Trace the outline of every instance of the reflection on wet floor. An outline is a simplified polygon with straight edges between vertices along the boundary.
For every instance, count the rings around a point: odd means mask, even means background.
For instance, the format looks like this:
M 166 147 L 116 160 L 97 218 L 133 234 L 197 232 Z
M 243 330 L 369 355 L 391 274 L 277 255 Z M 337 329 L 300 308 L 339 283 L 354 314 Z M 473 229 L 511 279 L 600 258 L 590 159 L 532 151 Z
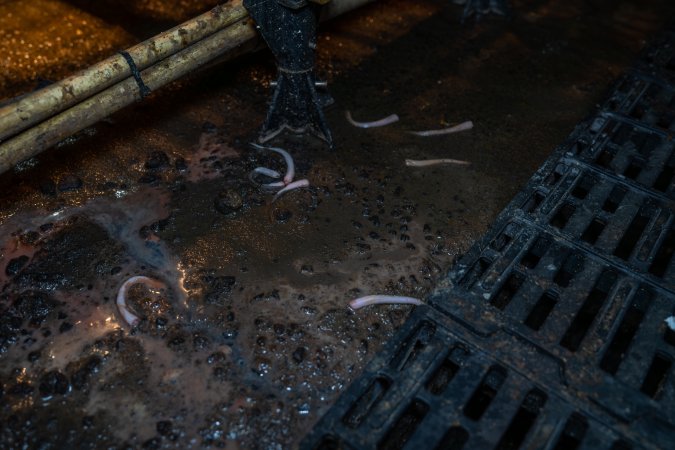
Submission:
M 632 2 L 604 2 L 593 9 L 585 2 L 517 2 L 514 21 L 486 20 L 470 28 L 457 25 L 461 9 L 448 2 L 394 0 L 376 3 L 329 25 L 320 37 L 319 69 L 329 81 L 337 105 L 327 112 L 339 148 L 334 154 L 310 139 L 288 136 L 275 142 L 293 155 L 297 179 L 308 178 L 311 187 L 290 192 L 272 204 L 273 195 L 250 182 L 249 173 L 259 165 L 284 173 L 283 158 L 248 146 L 264 116 L 273 65 L 266 52 L 244 58 L 231 65 L 214 67 L 172 85 L 1 177 L 0 277 L 0 441 L 4 446 L 109 447 L 183 448 L 213 446 L 252 448 L 288 448 L 294 445 L 407 317 L 411 306 L 372 306 L 353 312 L 346 306 L 353 297 L 378 293 L 424 298 L 443 278 L 452 261 L 468 247 L 581 117 L 586 115 L 650 33 L 659 28 L 665 0 L 636 10 Z M 163 281 L 167 289 L 148 289 L 136 284 L 128 292 L 127 305 L 142 321 L 133 329 L 121 318 L 115 300 L 122 283 L 138 274 Z M 356 129 L 343 118 L 347 108 L 360 120 L 374 120 L 396 112 L 402 120 L 380 129 Z M 447 127 L 471 119 L 476 127 L 458 134 L 425 138 L 411 135 L 407 131 Z M 472 162 L 471 166 L 405 167 L 405 159 L 455 158 Z M 104 26 L 105 33 L 127 39 L 113 24 Z M 5 1 L 0 19 L 19 12 Z M 32 80 L 36 72 L 16 72 L 17 81 Z M 116 46 L 115 40 L 103 39 L 96 45 Z M 82 48 L 88 59 L 95 51 Z

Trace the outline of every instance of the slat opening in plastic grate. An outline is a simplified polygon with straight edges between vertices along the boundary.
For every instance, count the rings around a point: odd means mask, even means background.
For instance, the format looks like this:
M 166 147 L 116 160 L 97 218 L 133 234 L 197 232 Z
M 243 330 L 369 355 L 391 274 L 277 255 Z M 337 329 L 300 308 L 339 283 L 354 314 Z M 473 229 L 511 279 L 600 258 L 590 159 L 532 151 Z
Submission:
M 477 281 L 482 277 L 492 264 L 492 262 L 489 258 L 481 257 L 470 269 L 467 273 L 462 279 L 459 284 L 464 288 L 469 289 L 474 286 Z
M 595 161 L 597 165 L 604 168 L 611 169 L 611 163 L 615 156 L 615 151 L 608 148 L 604 148 L 600 152 Z
M 525 276 L 518 272 L 513 272 L 508 277 L 496 294 L 491 298 L 490 303 L 495 307 L 502 310 L 507 306 L 516 295 L 525 280 Z
M 429 410 L 429 406 L 419 399 L 414 399 L 395 422 L 383 439 L 378 445 L 378 450 L 399 450 L 403 448 L 424 418 Z
M 609 450 L 632 450 L 633 446 L 623 440 L 618 440 L 613 443 L 611 449 Z
M 435 395 L 440 395 L 444 393 L 447 387 L 453 379 L 459 370 L 463 362 L 467 357 L 469 353 L 468 350 L 460 346 L 455 346 L 449 353 L 448 355 L 434 372 L 427 382 L 426 387 L 429 392 Z
M 581 416 L 580 414 L 574 413 L 568 419 L 562 431 L 554 448 L 554 450 L 575 450 L 579 448 L 583 440 L 588 429 L 588 423 L 585 417 Z
M 635 294 L 618 327 L 600 363 L 601 369 L 611 374 L 616 373 L 642 321 L 652 299 L 653 295 L 650 291 L 642 287 L 640 287 Z
M 556 273 L 553 279 L 553 282 L 560 287 L 565 288 L 569 286 L 574 277 L 583 271 L 585 259 L 581 254 L 575 251 L 571 251 L 565 258 L 560 268 Z
M 505 228 L 497 237 L 497 238 L 492 241 L 490 245 L 495 251 L 500 252 L 513 240 L 515 234 L 518 232 L 519 228 L 516 224 L 510 222 Z
M 460 426 L 453 426 L 448 430 L 439 443 L 435 448 L 435 450 L 462 450 L 470 438 L 469 433 L 465 429 Z
M 667 356 L 660 353 L 656 353 L 648 370 L 640 390 L 645 394 L 652 398 L 656 398 L 659 394 L 665 384 L 672 366 L 672 360 Z
M 665 67 L 669 70 L 675 71 L 675 56 L 668 61 L 668 62 Z
M 390 364 L 392 368 L 398 371 L 404 371 L 412 364 L 413 364 L 422 351 L 426 348 L 429 343 L 434 336 L 436 330 L 434 324 L 430 322 L 423 322 L 418 328 L 414 334 L 412 339 L 409 339 L 404 347 L 402 347 L 392 360 Z
M 670 345 L 675 347 L 675 330 L 671 329 L 669 325 L 665 324 L 665 330 L 663 336 L 663 340 Z
M 622 202 L 624 198 L 627 193 L 626 189 L 620 186 L 614 186 L 612 190 L 607 198 L 603 204 L 602 209 L 603 210 L 610 213 L 615 213 Z
M 600 218 L 595 217 L 584 231 L 581 236 L 581 240 L 582 240 L 590 245 L 594 245 L 595 244 L 607 225 L 606 221 Z
M 503 367 L 497 366 L 493 366 L 488 371 L 475 391 L 465 406 L 463 410 L 464 415 L 473 420 L 478 421 L 488 408 L 502 385 L 506 379 L 507 375 L 507 371 Z
M 318 445 L 313 448 L 315 450 L 351 450 L 352 448 L 344 443 L 342 440 L 332 435 L 325 435 L 322 439 L 318 444 Z
M 660 114 L 657 117 L 656 125 L 661 128 L 665 130 L 669 130 L 675 120 L 675 113 L 670 111 L 665 111 Z
M 571 195 L 581 200 L 585 199 L 588 195 L 591 190 L 598 182 L 597 178 L 587 174 L 584 174 L 579 180 L 571 192 Z
M 546 394 L 538 389 L 533 389 L 528 393 L 518 409 L 511 422 L 495 448 L 497 450 L 515 450 L 519 449 L 536 420 L 547 399 Z
M 545 235 L 537 238 L 537 239 L 520 261 L 521 265 L 529 269 L 534 269 L 538 264 L 542 257 L 544 256 L 551 246 L 552 240 L 549 236 Z
M 674 176 L 675 176 L 675 155 L 674 153 L 668 162 L 663 168 L 657 177 L 654 183 L 653 188 L 657 190 L 662 192 L 666 192 L 672 188 Z
M 576 207 L 573 203 L 569 202 L 565 202 L 557 211 L 551 220 L 550 224 L 554 227 L 563 230 L 575 212 Z
M 642 171 L 646 163 L 642 159 L 633 158 L 624 170 L 623 175 L 627 178 L 634 180 L 636 180 Z
M 558 301 L 558 294 L 552 291 L 546 291 L 541 296 L 524 321 L 525 325 L 535 331 L 539 330 L 555 307 Z
M 607 270 L 602 273 L 593 289 L 588 295 L 585 300 L 559 344 L 573 352 L 577 350 L 583 340 L 617 280 L 617 275 L 615 271 L 611 270 Z
M 652 263 L 649 268 L 649 272 L 658 277 L 662 278 L 665 274 L 669 266 L 673 259 L 673 255 L 675 254 L 675 228 L 671 228 L 665 236 L 654 257 Z
M 366 390 L 358 399 L 349 410 L 342 420 L 345 425 L 351 428 L 357 428 L 383 398 L 391 386 L 392 381 L 385 377 L 376 377 Z
M 522 206 L 522 210 L 529 213 L 535 210 L 542 202 L 546 198 L 545 194 L 538 190 L 534 192 Z
M 647 208 L 643 206 L 634 217 L 618 244 L 614 251 L 614 255 L 624 260 L 628 260 L 633 252 L 639 240 L 642 236 L 651 219 L 651 216 Z
M 568 168 L 565 164 L 558 164 L 552 172 L 548 175 L 544 181 L 544 184 L 550 187 L 556 185 L 566 172 L 567 172 Z

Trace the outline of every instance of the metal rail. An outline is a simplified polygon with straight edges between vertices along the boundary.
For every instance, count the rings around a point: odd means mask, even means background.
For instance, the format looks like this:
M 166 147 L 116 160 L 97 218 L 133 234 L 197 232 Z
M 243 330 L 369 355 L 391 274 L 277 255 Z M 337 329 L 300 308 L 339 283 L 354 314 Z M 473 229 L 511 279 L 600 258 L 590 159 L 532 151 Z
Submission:
M 26 96 L 0 108 L 0 174 L 10 169 L 16 164 L 34 156 L 64 139 L 144 97 L 144 86 L 153 91 L 216 59 L 227 60 L 256 48 L 259 37 L 240 0 L 233 0 L 167 31 L 44 89 Z M 323 17 L 327 20 L 375 0 L 334 0 L 326 6 Z

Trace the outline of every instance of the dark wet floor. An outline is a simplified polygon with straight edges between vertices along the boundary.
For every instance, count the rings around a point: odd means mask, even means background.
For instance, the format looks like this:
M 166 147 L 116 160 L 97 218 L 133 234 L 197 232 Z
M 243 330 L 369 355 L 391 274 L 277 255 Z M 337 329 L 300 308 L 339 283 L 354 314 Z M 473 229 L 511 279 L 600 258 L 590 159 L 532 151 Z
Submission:
M 346 305 L 353 297 L 377 293 L 423 297 L 440 282 L 456 256 L 467 250 L 542 162 L 595 105 L 648 39 L 675 11 L 670 1 L 517 1 L 513 19 L 492 18 L 467 26 L 458 25 L 462 8 L 444 0 L 391 0 L 378 2 L 323 26 L 319 41 L 319 73 L 327 79 L 336 103 L 326 112 L 338 147 L 333 154 L 312 138 L 286 136 L 274 142 L 294 155 L 298 178 L 308 178 L 311 188 L 290 192 L 276 202 L 248 180 L 250 171 L 259 165 L 285 170 L 281 158 L 248 147 L 263 119 L 275 64 L 265 51 L 191 75 L 1 176 L 0 236 L 2 240 L 0 318 L 0 448 L 198 448 L 204 446 L 235 448 L 293 448 L 407 316 L 410 306 L 374 306 L 353 312 Z M 150 31 L 199 12 L 199 2 L 138 2 L 123 8 L 77 0 L 69 3 L 45 2 L 57 15 L 67 10 L 74 22 L 95 23 L 96 39 L 70 49 L 47 50 L 32 18 L 12 19 L 27 12 L 12 1 L 0 3 L 0 30 L 22 36 L 23 46 L 5 44 L 6 74 L 0 99 L 25 92 L 40 78 L 59 78 L 143 37 Z M 142 321 L 132 329 L 122 318 L 114 302 L 124 281 L 138 274 L 162 281 L 160 287 L 131 286 L 127 305 Z M 397 113 L 402 120 L 386 128 L 364 130 L 352 127 L 344 118 L 345 109 L 362 122 Z M 442 128 L 471 119 L 476 127 L 455 135 L 421 138 L 406 131 Z M 404 159 L 451 158 L 470 161 L 470 166 L 405 167 Z M 35 51 L 27 59 L 41 64 L 20 66 L 27 39 Z M 80 42 L 65 28 L 62 40 Z

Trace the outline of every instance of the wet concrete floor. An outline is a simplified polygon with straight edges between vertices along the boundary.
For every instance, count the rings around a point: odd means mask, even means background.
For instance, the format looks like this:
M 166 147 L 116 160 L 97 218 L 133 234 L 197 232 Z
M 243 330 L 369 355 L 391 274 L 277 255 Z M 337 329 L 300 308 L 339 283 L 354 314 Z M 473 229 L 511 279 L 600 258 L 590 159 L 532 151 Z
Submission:
M 411 306 L 373 306 L 352 312 L 346 304 L 354 297 L 377 293 L 423 297 L 439 284 L 456 257 L 466 250 L 580 119 L 587 115 L 652 34 L 675 12 L 669 1 L 516 1 L 513 20 L 494 18 L 460 27 L 461 8 L 443 0 L 392 0 L 378 2 L 325 25 L 320 33 L 318 67 L 337 102 L 326 112 L 338 146 L 334 153 L 309 137 L 285 136 L 274 142 L 294 155 L 297 177 L 309 179 L 311 187 L 286 194 L 276 202 L 248 178 L 257 165 L 286 170 L 280 157 L 249 147 L 264 116 L 275 63 L 265 51 L 205 70 L 167 87 L 0 177 L 0 270 L 0 448 L 292 448 L 409 315 Z M 115 301 L 125 281 L 139 274 L 160 281 L 149 287 L 137 282 L 127 290 L 128 308 L 141 319 L 133 328 L 121 317 Z M 18 69 L 10 58 L 17 81 L 3 85 L 3 99 L 23 92 L 43 68 Z M 402 119 L 389 127 L 365 130 L 352 127 L 344 118 L 345 109 L 364 122 L 395 113 Z M 455 135 L 421 138 L 406 131 L 441 128 L 472 119 L 475 128 Z M 100 49 L 115 48 L 120 11 L 102 19 Z M 405 167 L 404 159 L 452 158 L 470 161 L 470 166 Z M 63 57 L 40 47 L 52 73 L 64 75 L 75 69 L 58 64 Z M 72 1 L 73 14 L 97 15 L 96 7 Z M 86 65 L 96 52 L 84 51 L 78 65 Z M 130 42 L 138 38 L 138 29 L 125 31 Z M 151 25 L 177 18 L 160 16 Z M 7 13 L 15 2 L 0 3 Z

